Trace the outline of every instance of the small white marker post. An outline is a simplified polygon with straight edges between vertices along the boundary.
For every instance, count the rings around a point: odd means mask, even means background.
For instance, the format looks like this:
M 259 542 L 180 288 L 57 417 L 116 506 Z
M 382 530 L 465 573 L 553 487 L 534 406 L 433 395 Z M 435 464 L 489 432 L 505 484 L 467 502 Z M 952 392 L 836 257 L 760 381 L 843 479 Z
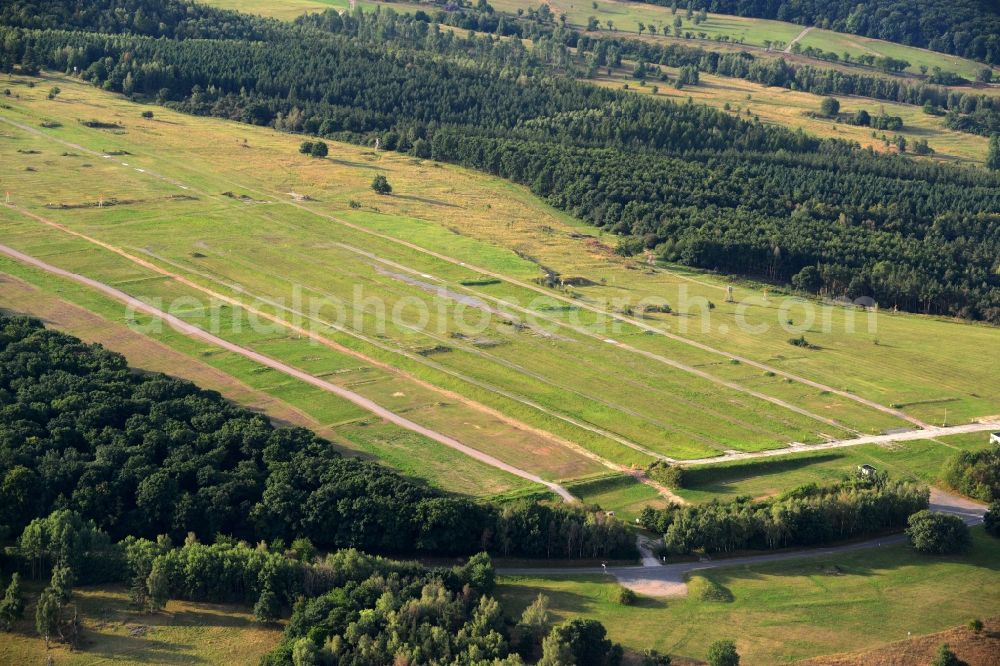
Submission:
M 8 191 L 6 191 L 5 196 L 5 203 L 9 205 L 10 203 L 10 192 Z

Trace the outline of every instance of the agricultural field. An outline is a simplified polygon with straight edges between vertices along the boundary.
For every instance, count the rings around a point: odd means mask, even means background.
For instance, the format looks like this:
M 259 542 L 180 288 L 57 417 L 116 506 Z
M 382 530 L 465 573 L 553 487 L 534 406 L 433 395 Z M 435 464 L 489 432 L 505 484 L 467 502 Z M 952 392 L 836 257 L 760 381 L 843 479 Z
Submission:
M 351 7 L 349 0 L 208 0 L 205 4 L 225 9 L 271 17 L 283 20 L 291 20 L 305 13 L 312 12 L 321 12 L 328 9 L 347 10 Z M 418 3 L 400 2 L 383 2 L 372 0 L 357 0 L 356 6 L 364 10 L 373 10 L 379 7 L 390 7 L 399 12 L 410 13 L 419 8 Z
M 721 638 L 735 638 L 742 662 L 749 664 L 782 664 L 823 654 L 863 650 L 962 624 L 973 618 L 1000 614 L 1000 600 L 995 593 L 1000 577 L 996 564 L 1000 555 L 1000 541 L 985 536 L 981 528 L 975 528 L 973 549 L 964 557 L 932 557 L 918 554 L 906 545 L 894 545 L 853 554 L 816 557 L 777 564 L 711 569 L 692 578 L 688 597 L 680 599 L 641 598 L 635 606 L 622 606 L 617 600 L 618 583 L 610 576 L 503 577 L 497 593 L 506 610 L 516 617 L 540 592 L 550 598 L 552 613 L 559 618 L 582 616 L 596 618 L 606 626 L 609 637 L 637 654 L 649 647 L 679 658 L 704 659 L 709 644 Z M 699 591 L 707 580 L 730 591 L 734 600 L 729 602 L 700 599 Z
M 156 109 L 154 119 L 140 118 L 143 107 L 62 78 L 49 78 L 32 87 L 15 81 L 1 149 L 17 160 L 5 160 L 0 175 L 18 207 L 3 209 L 3 243 L 173 308 L 173 313 L 194 322 L 216 319 L 227 337 L 359 392 L 438 430 L 466 437 L 474 447 L 553 479 L 580 478 L 604 469 L 645 464 L 658 457 L 692 460 L 732 450 L 754 451 L 911 427 L 918 423 L 957 423 L 998 413 L 996 359 L 978 360 L 974 351 L 990 345 L 991 328 L 920 316 L 869 313 L 766 293 L 754 284 L 735 285 L 736 304 L 724 303 L 727 281 L 674 266 L 642 264 L 613 255 L 612 239 L 545 206 L 520 187 L 430 162 L 338 143 L 323 161 L 298 155 L 295 136 Z M 303 409 L 313 392 L 275 380 L 269 369 L 257 375 L 257 385 Z M 359 418 L 355 407 L 314 414 L 327 426 Z M 394 187 L 393 196 L 376 196 L 367 187 L 375 173 L 385 173 Z M 673 314 L 636 314 L 635 306 L 659 298 L 672 305 Z M 543 268 L 564 276 L 562 288 L 542 287 Z M 933 339 L 951 338 L 954 357 L 941 359 Z M 807 336 L 813 347 L 805 350 L 788 344 L 795 333 Z M 298 333 L 275 327 L 275 320 L 296 320 Z M 109 127 L 97 130 L 79 123 L 94 117 Z M 44 93 L 56 82 L 64 91 L 52 101 Z M 341 316 L 340 307 L 353 302 L 362 306 Z M 420 326 L 420 317 L 433 314 L 432 326 Z M 621 382 L 602 381 L 627 369 Z
M 34 606 L 28 605 L 25 620 L 16 624 L 0 643 L 0 662 L 7 664 L 42 663 L 40 655 L 45 655 L 50 663 L 71 666 L 99 663 L 120 664 L 254 664 L 278 642 L 283 628 L 279 625 L 266 626 L 256 623 L 248 609 L 233 605 L 170 601 L 163 611 L 151 614 L 135 611 L 130 607 L 127 590 L 117 587 L 83 587 L 74 590 L 74 602 L 79 612 L 82 629 L 82 650 L 72 650 L 56 642 L 47 650 L 44 642 L 33 630 Z
M 839 54 L 842 58 L 845 53 L 854 58 L 869 54 L 894 58 L 907 61 L 911 64 L 905 71 L 912 74 L 922 72 L 921 65 L 931 72 L 936 67 L 958 74 L 969 80 L 975 80 L 977 72 L 987 66 L 981 63 L 951 55 L 862 36 L 843 33 L 820 29 L 814 29 L 800 39 L 798 43 L 804 48 L 811 47 Z
M 756 46 L 763 46 L 765 42 L 788 44 L 802 31 L 802 27 L 791 23 L 761 19 L 756 19 L 709 13 L 706 20 L 696 25 L 693 20 L 688 20 L 686 7 L 679 8 L 676 15 L 671 12 L 672 8 L 638 2 L 628 2 L 613 0 L 575 0 L 571 2 L 548 2 L 554 13 L 567 16 L 567 22 L 575 27 L 585 28 L 591 15 L 598 20 L 602 29 L 614 28 L 618 32 L 638 32 L 638 25 L 655 26 L 659 35 L 672 34 L 675 17 L 680 17 L 682 21 L 682 32 L 705 33 L 707 39 L 712 40 L 724 36 L 731 42 L 738 42 Z M 514 13 L 519 9 L 537 8 L 541 3 L 535 3 L 528 0 L 497 0 L 491 3 L 497 10 Z

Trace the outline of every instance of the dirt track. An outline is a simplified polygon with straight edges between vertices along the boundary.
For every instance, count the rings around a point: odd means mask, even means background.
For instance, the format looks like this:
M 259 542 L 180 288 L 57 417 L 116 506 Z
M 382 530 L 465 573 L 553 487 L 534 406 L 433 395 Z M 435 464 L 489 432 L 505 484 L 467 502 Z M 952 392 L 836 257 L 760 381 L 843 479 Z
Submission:
M 804 28 L 793 40 L 792 39 L 783 51 L 783 53 L 789 54 L 792 53 L 792 47 L 797 43 L 811 31 L 814 30 L 812 26 Z

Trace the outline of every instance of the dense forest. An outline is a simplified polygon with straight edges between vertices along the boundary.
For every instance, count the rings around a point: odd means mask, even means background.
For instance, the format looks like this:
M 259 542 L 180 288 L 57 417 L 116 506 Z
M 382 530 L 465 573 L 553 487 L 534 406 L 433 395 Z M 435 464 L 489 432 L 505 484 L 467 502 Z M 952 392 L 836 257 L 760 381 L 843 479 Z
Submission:
M 690 6 L 696 9 L 706 8 L 711 12 L 749 17 L 773 19 L 820 27 L 924 48 L 1000 65 L 1000 12 L 995 2 L 987 0 L 871 0 L 743 0 L 647 0 L 650 4 Z
M 225 39 L 162 38 L 171 31 L 152 24 L 127 26 L 128 35 L 84 31 L 116 28 L 108 10 L 89 14 L 54 10 L 60 3 L 45 3 L 25 19 L 24 0 L 9 5 L 6 21 L 27 26 L 62 25 L 75 30 L 0 28 L 0 69 L 31 71 L 43 66 L 74 73 L 110 90 L 159 101 L 181 110 L 362 143 L 380 142 L 386 148 L 474 167 L 527 185 L 554 205 L 592 223 L 626 236 L 619 250 L 626 254 L 651 249 L 664 258 L 699 267 L 760 278 L 835 297 L 872 297 L 882 305 L 1000 322 L 1000 177 L 981 171 L 877 155 L 841 141 L 822 140 L 697 105 L 660 101 L 587 85 L 565 74 L 578 58 L 616 58 L 611 45 L 592 44 L 571 55 L 560 27 L 529 49 L 519 41 L 458 35 L 424 19 L 387 12 L 343 15 L 330 11 L 286 24 L 200 8 L 189 22 L 208 35 L 214 23 Z M 828 77 L 806 67 L 789 74 L 820 93 Z M 850 85 L 882 85 L 880 77 L 854 78 Z M 746 66 L 764 74 L 774 64 L 749 62 Z M 735 69 L 742 62 L 738 56 L 718 60 Z M 169 2 L 154 15 L 170 19 Z M 126 0 L 103 0 L 103 8 Z
M 128 536 L 152 538 L 162 534 L 181 540 L 188 532 L 210 540 L 219 534 L 255 541 L 291 540 L 304 537 L 323 549 L 350 547 L 385 553 L 470 554 L 486 548 L 505 555 L 540 557 L 631 557 L 635 551 L 629 533 L 618 520 L 577 507 L 521 502 L 499 506 L 441 494 L 371 462 L 341 457 L 327 441 L 302 428 L 274 428 L 266 418 L 231 404 L 218 395 L 169 376 L 132 373 L 122 356 L 44 328 L 35 320 L 0 316 L 0 531 L 16 537 L 34 519 L 62 509 L 72 510 L 117 541 Z

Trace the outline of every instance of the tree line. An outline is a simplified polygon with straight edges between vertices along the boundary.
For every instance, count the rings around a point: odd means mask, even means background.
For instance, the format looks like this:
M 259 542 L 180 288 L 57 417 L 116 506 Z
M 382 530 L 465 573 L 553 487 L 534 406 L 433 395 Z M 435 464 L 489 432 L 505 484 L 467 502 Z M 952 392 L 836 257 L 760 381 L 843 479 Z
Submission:
M 790 491 L 775 499 L 757 502 L 745 497 L 731 502 L 714 502 L 697 505 L 671 505 L 665 509 L 644 508 L 638 521 L 642 526 L 663 536 L 664 546 L 669 554 L 684 555 L 696 551 L 707 553 L 725 553 L 746 550 L 767 550 L 798 546 L 813 546 L 905 527 L 910 516 L 929 507 L 929 489 L 906 482 L 889 480 L 885 475 L 876 473 L 872 478 L 860 477 L 824 487 L 812 484 Z
M 674 68 L 693 66 L 706 73 L 742 79 L 765 85 L 822 95 L 849 95 L 922 106 L 930 113 L 949 112 L 948 125 L 953 129 L 972 133 L 987 134 L 995 130 L 982 120 L 1000 112 L 1000 98 L 973 91 L 960 91 L 924 81 L 790 63 L 779 57 L 759 57 L 744 51 L 726 53 L 678 44 L 661 44 L 619 37 L 595 37 L 580 35 L 573 44 L 599 67 L 618 62 L 624 57 L 647 63 L 654 63 Z
M 35 602 L 35 627 L 41 636 L 75 645 L 80 639 L 79 615 L 75 607 L 74 587 L 82 583 L 120 583 L 127 586 L 132 607 L 151 614 L 161 611 L 170 599 L 251 605 L 256 621 L 267 624 L 292 615 L 280 643 L 262 659 L 262 664 L 297 666 L 331 663 L 369 665 L 452 663 L 522 665 L 525 659 L 552 666 L 570 663 L 613 666 L 621 662 L 623 650 L 608 639 L 600 622 L 578 619 L 556 624 L 542 595 L 526 610 L 519 622 L 506 616 L 493 596 L 495 574 L 490 556 L 480 552 L 459 566 L 429 568 L 415 562 L 389 560 L 348 548 L 320 556 L 309 540 L 300 538 L 287 547 L 279 541 L 254 545 L 226 537 L 204 545 L 190 533 L 178 547 L 165 534 L 153 540 L 129 536 L 116 545 L 92 522 L 65 508 L 31 522 L 21 535 L 7 565 L 29 570 L 32 578 L 50 580 Z M 26 598 L 16 571 L 0 603 L 0 629 L 9 630 L 25 616 Z
M 353 547 L 380 553 L 468 554 L 487 549 L 507 555 L 548 558 L 631 557 L 635 550 L 626 527 L 617 519 L 579 507 L 524 501 L 500 505 L 445 494 L 420 485 L 373 462 L 342 457 L 330 443 L 301 428 L 275 428 L 265 417 L 229 403 L 218 394 L 166 375 L 133 373 L 122 356 L 43 327 L 36 319 L 0 316 L 0 534 L 18 535 L 36 519 L 58 509 L 71 510 L 117 541 L 126 537 L 154 538 L 161 533 L 179 541 L 190 531 L 207 540 L 220 534 L 249 541 L 306 538 L 322 549 Z

